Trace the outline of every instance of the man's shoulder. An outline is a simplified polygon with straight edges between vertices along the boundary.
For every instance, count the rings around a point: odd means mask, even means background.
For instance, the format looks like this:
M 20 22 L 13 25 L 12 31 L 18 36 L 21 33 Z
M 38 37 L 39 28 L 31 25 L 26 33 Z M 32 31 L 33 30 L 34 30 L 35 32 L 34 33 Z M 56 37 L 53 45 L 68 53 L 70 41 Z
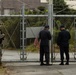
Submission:
M 5 35 L 4 34 L 0 34 L 0 40 L 2 37 L 3 39 Z
M 69 31 L 65 30 L 65 33 L 68 33 L 66 34 L 71 33 Z
M 43 31 L 42 29 L 39 33 L 43 32 Z
M 59 33 L 62 34 L 63 35 L 64 34 L 68 34 L 66 35 L 70 34 L 70 32 L 66 30 L 62 31 Z

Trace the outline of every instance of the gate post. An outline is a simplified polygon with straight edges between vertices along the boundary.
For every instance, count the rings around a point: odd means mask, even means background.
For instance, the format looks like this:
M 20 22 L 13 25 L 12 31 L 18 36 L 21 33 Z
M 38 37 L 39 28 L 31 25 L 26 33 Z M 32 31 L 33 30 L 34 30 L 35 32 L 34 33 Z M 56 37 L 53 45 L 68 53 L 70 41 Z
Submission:
M 52 38 L 49 45 L 50 45 L 49 48 L 50 46 L 51 54 L 51 63 L 53 63 L 53 0 L 49 0 L 48 9 L 48 23 L 52 37 Z
M 25 13 L 25 4 L 23 2 L 22 9 L 22 50 L 20 55 L 20 59 L 24 61 L 27 57 L 25 52 L 26 42 L 26 28 L 25 19 L 25 15 L 24 17 Z

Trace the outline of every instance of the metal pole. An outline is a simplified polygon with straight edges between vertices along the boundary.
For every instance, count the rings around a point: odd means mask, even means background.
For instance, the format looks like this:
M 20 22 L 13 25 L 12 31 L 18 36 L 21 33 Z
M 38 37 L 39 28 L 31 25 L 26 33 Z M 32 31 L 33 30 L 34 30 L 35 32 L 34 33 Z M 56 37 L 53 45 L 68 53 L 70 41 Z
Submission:
M 74 30 L 75 34 L 74 32 L 75 35 L 74 40 L 76 40 L 76 18 L 74 18 Z M 76 59 L 76 41 L 74 41 L 74 59 Z
M 48 9 L 48 22 L 50 29 L 51 35 L 53 36 L 53 0 L 49 0 Z M 50 45 L 51 55 L 51 63 L 53 63 L 53 37 L 52 38 L 49 45 Z
M 24 48 L 24 14 L 25 10 L 24 12 L 25 7 L 23 2 L 22 9 L 22 51 L 23 49 L 22 54 L 22 59 L 24 62 L 24 53 L 25 55 Z

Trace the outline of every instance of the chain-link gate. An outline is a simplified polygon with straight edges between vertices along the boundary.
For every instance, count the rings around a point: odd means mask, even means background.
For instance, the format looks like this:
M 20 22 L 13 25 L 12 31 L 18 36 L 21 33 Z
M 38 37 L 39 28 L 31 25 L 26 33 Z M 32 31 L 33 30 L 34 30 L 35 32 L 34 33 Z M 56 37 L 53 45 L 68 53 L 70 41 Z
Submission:
M 17 61 L 15 62 L 22 61 L 39 61 L 39 52 L 38 54 L 39 50 L 38 48 L 36 53 L 36 49 L 35 52 L 31 52 L 31 49 L 30 52 L 27 50 L 26 51 L 28 44 L 29 46 L 32 42 L 32 46 L 34 44 L 34 40 L 38 35 L 38 34 L 43 28 L 43 26 L 47 24 L 48 20 L 47 16 L 43 15 L 42 15 L 39 17 L 35 15 L 35 17 L 29 17 L 31 18 L 27 17 L 26 16 L 26 20 L 24 20 L 24 22 L 25 24 L 26 22 L 26 26 L 24 23 L 24 28 L 25 29 L 27 30 L 24 30 L 24 36 L 24 40 L 23 40 L 22 35 L 22 23 L 23 25 L 22 21 L 22 17 L 18 16 L 12 17 L 14 16 L 10 17 L 11 16 L 7 17 L 8 16 L 4 17 L 1 17 L 0 22 L 1 20 L 1 28 L 3 32 L 4 34 L 5 32 L 5 38 L 3 42 L 3 52 L 2 61 L 10 62 L 8 61 L 13 62 Z M 35 19 L 35 24 L 34 24 L 35 26 L 38 22 L 39 21 L 42 23 L 38 25 L 41 25 L 38 27 L 33 27 L 30 21 L 30 18 Z M 22 45 L 23 47 L 22 43 L 22 40 L 24 41 L 24 53 L 21 52 L 23 52 Z M 29 40 L 31 40 L 30 44 L 29 41 Z M 24 54 L 24 58 L 23 60 L 23 56 Z M 6 23 L 7 21 L 8 23 L 9 24 Z
M 47 14 L 49 15 L 23 15 L 25 14 L 24 11 L 24 4 L 22 1 L 23 6 L 22 13 L 21 15 L 1 15 L 1 27 L 2 27 L 4 32 L 8 34 L 6 34 L 8 38 L 7 40 L 6 38 L 6 43 L 4 44 L 6 44 L 3 50 L 3 55 L 2 60 L 5 61 L 29 61 L 27 60 L 31 61 L 29 60 L 39 61 L 39 55 L 38 51 L 36 54 L 36 52 L 31 54 L 31 52 L 30 51 L 26 51 L 26 45 L 27 47 L 26 42 L 29 43 L 27 42 L 31 40 L 28 37 L 27 39 L 27 32 L 29 32 L 28 30 L 30 30 L 30 32 L 28 35 L 31 38 L 29 34 L 31 33 L 32 34 L 31 37 L 33 34 L 33 39 L 32 39 L 34 42 L 34 39 L 37 35 L 35 37 L 35 33 L 33 33 L 38 30 L 38 32 L 42 29 L 43 25 L 48 24 L 49 24 L 51 33 L 53 37 L 52 38 L 50 48 L 51 52 L 50 56 L 51 54 L 51 58 L 50 58 L 52 62 L 60 61 L 59 50 L 58 45 L 57 47 L 55 39 L 56 40 L 55 36 L 58 34 L 56 33 L 54 28 L 56 25 L 55 20 L 56 22 L 55 18 L 56 17 L 56 19 L 60 19 L 58 18 L 57 17 L 62 17 L 62 18 L 64 21 L 63 17 L 69 17 L 71 18 L 72 16 L 73 20 L 72 24 L 74 29 L 73 30 L 73 39 L 72 39 L 73 41 L 71 54 L 73 59 L 72 60 L 72 61 L 76 61 L 74 59 L 76 58 L 75 55 L 76 57 L 76 52 L 75 48 L 76 48 L 75 44 L 76 44 L 75 40 L 76 40 L 75 26 L 76 22 L 75 22 L 76 20 L 75 19 L 76 15 L 54 15 L 53 12 L 53 1 L 51 0 L 49 0 L 48 9 L 49 10 Z M 36 20 L 33 22 L 37 23 L 36 21 L 40 21 L 41 21 L 43 22 L 39 22 L 39 24 L 37 25 L 42 26 L 41 28 L 37 29 L 35 28 L 33 29 L 31 26 L 31 23 L 32 19 Z M 16 36 L 20 36 L 16 39 L 14 37 Z M 32 25 L 36 26 L 36 24 L 32 23 Z M 15 28 L 12 28 L 12 24 L 13 26 Z M 30 20 L 27 19 L 30 17 Z M 16 21 L 13 20 L 17 19 L 16 20 Z M 11 48 L 12 47 L 14 48 L 11 49 Z M 45 17 L 46 19 L 43 18 Z M 10 26 L 10 31 L 9 29 Z M 20 49 L 19 47 L 20 44 Z M 8 20 L 7 18 L 8 16 Z M 18 31 L 16 31 L 17 29 Z M 36 30 L 34 31 L 32 30 Z M 17 34 L 15 33 L 17 32 Z M 36 34 L 38 34 L 37 32 Z M 10 46 L 11 44 L 11 46 L 10 48 Z M 18 23 L 15 23 L 16 22 Z M 30 28 L 27 28 L 28 27 Z M 14 43 L 15 42 L 17 43 Z M 71 48 L 71 45 L 70 46 Z
M 58 46 L 57 45 L 56 41 L 57 39 L 56 40 L 59 30 L 61 29 L 59 28 L 61 24 L 62 25 L 64 25 L 66 29 L 66 30 L 70 32 L 71 36 L 69 48 L 70 60 L 70 62 L 75 62 L 76 60 L 76 26 L 75 28 L 76 24 L 76 19 L 74 15 L 54 15 L 54 27 L 53 36 L 54 40 L 53 38 L 53 45 L 54 43 L 53 48 L 53 59 L 52 57 L 53 62 L 57 62 L 60 61 L 60 51 Z M 63 19 L 64 22 L 62 22 Z M 65 55 L 64 56 L 66 59 Z M 66 21 L 67 21 L 67 22 L 66 23 Z M 60 24 L 59 23 L 60 21 Z M 56 28 L 57 28 L 57 29 L 56 30 Z
M 2 24 L 0 29 L 2 29 L 3 33 L 5 34 L 5 37 L 3 42 L 3 49 L 2 48 L 3 56 L 2 56 L 2 61 L 15 61 L 15 60 L 19 60 L 20 59 L 20 52 L 19 49 L 16 48 L 19 46 L 19 44 L 16 44 L 17 40 L 19 41 L 20 38 L 18 38 L 16 39 L 17 36 L 16 35 L 19 30 L 19 23 L 18 22 L 16 24 L 14 24 L 15 22 L 13 22 L 15 18 L 12 17 L 1 17 L 0 21 L 1 20 L 1 22 Z M 5 19 L 6 18 L 6 20 L 4 22 L 3 19 Z M 6 24 L 6 21 L 8 22 L 8 25 Z M 16 21 L 18 18 L 16 18 Z M 14 55 L 16 55 L 16 57 Z M 13 51 L 15 51 L 13 52 Z M 9 22 L 8 21 L 9 21 Z M 14 24 L 14 25 L 13 24 Z M 9 26 L 8 25 L 9 25 Z M 11 29 L 12 28 L 12 29 Z M 18 30 L 17 30 L 18 29 Z M 15 36 L 15 37 L 14 36 Z M 17 58 L 16 58 L 17 57 Z

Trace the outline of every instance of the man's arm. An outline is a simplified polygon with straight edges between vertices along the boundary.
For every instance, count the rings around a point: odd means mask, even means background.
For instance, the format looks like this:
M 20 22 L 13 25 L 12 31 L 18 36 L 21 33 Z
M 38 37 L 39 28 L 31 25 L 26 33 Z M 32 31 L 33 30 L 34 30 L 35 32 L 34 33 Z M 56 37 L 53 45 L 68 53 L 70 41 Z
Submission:
M 50 41 L 52 37 L 50 32 L 48 32 L 49 36 L 48 37 Z
M 69 40 L 71 37 L 70 32 L 69 34 Z
M 57 44 L 59 47 L 61 40 L 61 33 L 59 32 L 57 39 Z
M 41 36 L 41 32 L 39 32 L 38 42 L 39 40 L 40 42 Z

